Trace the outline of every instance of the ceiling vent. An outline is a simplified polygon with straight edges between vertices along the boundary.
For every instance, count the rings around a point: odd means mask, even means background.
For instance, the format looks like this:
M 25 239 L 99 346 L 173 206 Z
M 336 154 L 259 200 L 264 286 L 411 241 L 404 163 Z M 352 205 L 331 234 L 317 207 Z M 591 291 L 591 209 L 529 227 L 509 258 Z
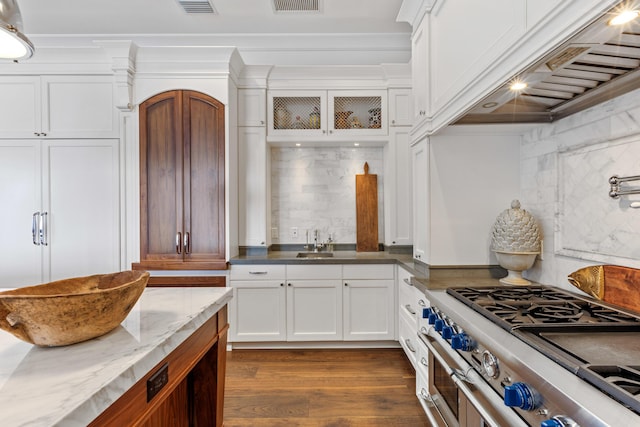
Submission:
M 274 12 L 320 12 L 320 0 L 273 0 Z
M 210 0 L 177 0 L 178 2 L 187 13 L 192 14 L 217 14 L 211 3 Z

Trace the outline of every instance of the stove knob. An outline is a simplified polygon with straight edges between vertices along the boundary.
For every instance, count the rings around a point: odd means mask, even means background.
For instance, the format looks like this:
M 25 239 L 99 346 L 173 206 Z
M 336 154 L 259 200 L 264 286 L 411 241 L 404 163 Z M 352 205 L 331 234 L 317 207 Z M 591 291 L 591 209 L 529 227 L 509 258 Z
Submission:
M 548 420 L 542 421 L 540 425 L 542 427 L 580 427 L 575 421 L 570 418 L 563 416 L 555 416 Z
M 486 350 L 482 354 L 482 365 L 486 374 L 491 378 L 497 378 L 500 374 L 498 359 L 491 353 Z
M 432 311 L 432 312 L 428 317 L 428 324 L 434 325 L 438 317 L 436 313 Z
M 504 387 L 504 402 L 506 406 L 513 407 L 517 407 L 529 411 L 538 408 L 541 404 L 541 398 L 535 389 L 532 388 L 526 384 L 521 382 L 517 382 Z
M 434 311 L 430 308 L 423 308 L 422 311 L 422 318 L 426 319 L 430 318 L 429 317 L 433 312 Z
M 476 342 L 470 337 L 465 333 L 454 334 L 451 340 L 451 347 L 456 350 L 459 350 L 467 352 L 473 351 L 476 347 Z
M 445 326 L 445 321 L 442 319 L 436 319 L 434 325 L 434 329 L 439 332 L 441 332 L 442 331 L 444 326 Z
M 445 339 L 451 339 L 454 334 L 454 327 L 449 325 L 445 325 L 447 326 L 443 326 L 442 331 L 442 337 Z

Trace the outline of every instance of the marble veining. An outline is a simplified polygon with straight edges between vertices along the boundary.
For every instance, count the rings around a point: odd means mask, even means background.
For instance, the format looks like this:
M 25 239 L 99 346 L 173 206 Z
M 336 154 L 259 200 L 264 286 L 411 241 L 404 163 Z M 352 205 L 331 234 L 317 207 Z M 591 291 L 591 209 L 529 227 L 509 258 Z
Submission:
M 0 335 L 0 412 L 1 424 L 14 427 L 23 426 L 62 426 L 66 427 L 85 426 L 101 413 L 209 319 L 232 298 L 231 288 L 147 288 L 135 307 L 121 325 L 107 335 L 81 343 L 65 347 L 45 348 L 33 346 L 5 333 Z
M 378 187 L 379 237 L 384 236 L 383 151 L 382 147 L 367 147 L 347 148 L 343 147 L 281 148 L 273 147 L 271 152 L 271 227 L 278 231 L 278 235 L 272 242 L 282 244 L 306 244 L 306 230 L 319 230 L 321 240 L 325 242 L 330 233 L 335 243 L 356 243 L 356 234 L 355 174 L 363 174 L 363 164 L 368 161 L 371 174 L 378 174 Z M 291 228 L 298 228 L 298 238 L 292 237 Z
M 535 128 L 522 138 L 520 162 L 521 169 L 520 200 L 539 221 L 544 235 L 543 260 L 538 260 L 532 269 L 527 271 L 527 278 L 540 283 L 554 285 L 569 289 L 573 288 L 567 280 L 567 275 L 580 268 L 598 263 L 607 263 L 640 268 L 640 250 L 637 243 L 640 238 L 640 209 L 630 209 L 630 201 L 640 201 L 640 196 L 626 196 L 616 200 L 610 198 L 608 180 L 611 175 L 640 175 L 640 90 L 636 90 L 556 122 Z

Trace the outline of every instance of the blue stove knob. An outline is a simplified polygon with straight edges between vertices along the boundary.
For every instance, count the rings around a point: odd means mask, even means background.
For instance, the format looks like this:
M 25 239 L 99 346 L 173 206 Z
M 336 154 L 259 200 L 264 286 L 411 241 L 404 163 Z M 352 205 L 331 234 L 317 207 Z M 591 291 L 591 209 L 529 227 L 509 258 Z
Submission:
M 541 422 L 540 427 L 574 427 L 578 424 L 573 420 L 571 418 L 559 415 L 547 420 Z
M 428 324 L 434 325 L 438 317 L 436 313 L 432 311 L 428 318 Z
M 434 311 L 430 308 L 423 308 L 422 311 L 422 318 L 426 319 L 430 318 L 429 317 L 433 312 Z
M 454 330 L 453 326 L 449 326 L 447 325 L 442 327 L 442 337 L 447 340 L 452 338 Z
M 521 382 L 517 382 L 504 387 L 504 402 L 506 406 L 520 408 L 527 411 L 533 410 L 539 407 L 541 403 L 541 399 L 537 391 L 526 384 Z
M 442 331 L 444 326 L 445 326 L 445 323 L 443 319 L 436 319 L 434 325 L 434 329 L 439 332 L 441 332 Z
M 469 352 L 476 348 L 476 342 L 469 336 L 465 332 L 453 335 L 451 339 L 451 347 L 456 350 L 460 350 L 462 351 Z

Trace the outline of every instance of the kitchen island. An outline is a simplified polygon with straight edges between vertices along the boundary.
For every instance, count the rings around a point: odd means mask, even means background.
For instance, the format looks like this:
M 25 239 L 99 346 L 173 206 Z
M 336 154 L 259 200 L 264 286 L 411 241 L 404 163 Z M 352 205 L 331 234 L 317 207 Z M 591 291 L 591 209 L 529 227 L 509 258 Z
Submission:
M 145 425 L 189 425 L 189 420 L 198 419 L 200 425 L 221 425 L 223 399 L 227 325 L 227 304 L 233 295 L 230 288 L 147 288 L 124 322 L 113 331 L 99 338 L 64 347 L 41 348 L 21 341 L 7 333 L 0 334 L 0 412 L 3 426 L 30 426 Z

